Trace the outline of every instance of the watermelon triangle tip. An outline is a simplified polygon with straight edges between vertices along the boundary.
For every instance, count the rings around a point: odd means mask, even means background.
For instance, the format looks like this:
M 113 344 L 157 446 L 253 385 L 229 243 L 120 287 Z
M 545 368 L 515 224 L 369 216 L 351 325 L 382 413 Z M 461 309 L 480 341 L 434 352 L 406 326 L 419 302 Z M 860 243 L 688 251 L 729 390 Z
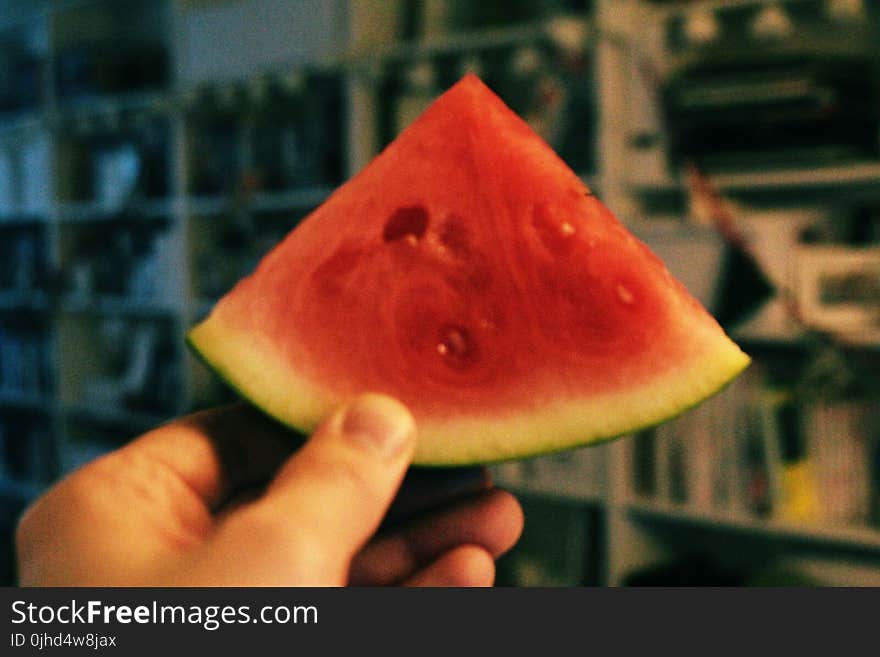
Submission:
M 484 102 L 489 98 L 496 99 L 496 102 L 502 102 L 495 92 L 475 73 L 471 72 L 467 72 L 443 95 L 454 95 L 458 92 L 467 92 L 473 96 L 476 101 L 480 102 Z
M 488 88 L 484 81 L 474 72 L 467 72 L 460 79 L 458 84 L 476 85 L 481 88 Z

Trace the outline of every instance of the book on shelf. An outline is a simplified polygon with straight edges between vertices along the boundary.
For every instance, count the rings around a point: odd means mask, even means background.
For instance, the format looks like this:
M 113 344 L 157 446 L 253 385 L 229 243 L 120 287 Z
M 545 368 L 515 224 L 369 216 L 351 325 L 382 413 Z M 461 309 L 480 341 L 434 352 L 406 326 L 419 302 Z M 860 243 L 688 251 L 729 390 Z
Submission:
M 399 134 L 426 110 L 440 93 L 440 89 L 437 83 L 434 67 L 428 60 L 411 65 L 405 72 L 401 90 L 397 97 L 394 111 L 395 133 Z
M 527 499 L 522 501 L 527 522 L 522 535 L 516 546 L 498 562 L 498 585 L 539 586 L 544 587 L 594 585 L 598 583 L 598 565 L 600 557 L 597 538 L 601 529 L 598 525 L 597 514 L 589 510 L 552 500 Z
M 741 472 L 744 468 L 747 429 L 743 410 L 749 396 L 749 382 L 744 378 L 730 385 L 725 392 L 712 398 L 681 416 L 639 436 L 633 444 L 634 481 L 637 494 L 679 504 L 686 504 L 698 511 L 710 511 L 716 509 L 740 510 L 748 505 L 741 488 Z
M 46 461 L 44 453 L 46 446 L 45 435 L 46 427 L 42 419 L 20 414 L 0 416 L 0 478 L 18 482 L 37 482 L 45 477 Z
M 6 229 L 0 237 L 0 293 L 20 293 L 24 299 L 27 294 L 37 289 L 45 277 L 46 245 L 40 230 L 33 226 Z
M 870 404 L 863 401 L 814 402 L 807 404 L 797 399 L 788 391 L 764 390 L 757 399 L 757 414 L 759 418 L 755 430 L 760 440 L 768 479 L 769 501 L 773 518 L 798 523 L 865 524 L 869 517 L 869 507 L 872 494 L 869 431 Z
M 683 418 L 685 433 L 683 439 L 687 440 L 688 460 L 686 469 L 687 489 L 690 504 L 697 509 L 710 509 L 713 505 L 713 480 L 721 480 L 715 471 L 718 460 L 721 433 L 713 423 L 716 403 L 705 404 L 695 409 Z
M 632 448 L 630 453 L 631 457 L 632 487 L 637 496 L 647 498 L 655 498 L 658 494 L 658 477 L 657 430 L 653 428 L 641 432 L 633 436 Z
M 581 448 L 503 464 L 495 466 L 495 472 L 504 485 L 544 491 L 570 497 L 590 498 L 600 495 L 605 486 L 605 454 L 603 450 L 588 446 Z
M 682 416 L 635 437 L 630 446 L 629 464 L 632 488 L 638 496 L 686 506 L 696 512 L 752 516 L 794 523 L 880 524 L 880 438 L 871 401 L 854 399 L 806 403 L 792 390 L 766 386 L 762 372 L 757 369 L 734 382 L 728 389 Z
M 94 359 L 95 368 L 79 377 L 70 395 L 70 401 L 74 406 L 107 417 L 138 426 L 144 423 L 136 418 L 140 415 L 148 419 L 164 418 L 183 410 L 183 366 L 172 326 L 167 320 L 139 319 L 111 316 L 100 320 L 90 329 L 97 331 L 98 343 L 101 347 Z
M 752 426 L 762 453 L 761 459 L 766 470 L 767 486 L 767 500 L 763 509 L 769 507 L 769 515 L 775 519 L 794 522 L 815 522 L 821 519 L 819 500 L 820 493 L 815 472 L 815 464 L 808 450 L 800 406 L 790 390 L 772 389 L 759 390 L 755 398 L 755 410 L 756 420 Z
M 874 527 L 880 529 L 880 426 L 875 426 L 871 449 L 871 454 L 869 464 L 870 473 L 869 496 L 869 523 Z
M 0 148 L 0 222 L 5 217 L 13 215 L 19 210 L 19 201 L 18 184 L 15 174 L 15 167 L 13 158 L 13 154 L 9 148 Z
M 871 409 L 866 403 L 857 401 L 833 402 L 816 402 L 809 410 L 809 449 L 816 468 L 821 497 L 821 509 L 823 520 L 834 523 L 862 523 L 868 520 L 871 494 L 870 447 L 868 423 Z
M 21 170 L 19 200 L 21 213 L 27 216 L 36 217 L 45 217 L 50 213 L 52 202 L 50 190 L 52 189 L 52 151 L 51 140 L 47 132 L 41 132 L 25 140 L 20 151 L 20 164 Z
M 50 352 L 47 337 L 38 330 L 26 331 L 12 330 L 0 324 L 0 392 L 12 395 L 31 395 L 36 396 L 47 393 L 51 386 L 51 364 L 49 360 Z

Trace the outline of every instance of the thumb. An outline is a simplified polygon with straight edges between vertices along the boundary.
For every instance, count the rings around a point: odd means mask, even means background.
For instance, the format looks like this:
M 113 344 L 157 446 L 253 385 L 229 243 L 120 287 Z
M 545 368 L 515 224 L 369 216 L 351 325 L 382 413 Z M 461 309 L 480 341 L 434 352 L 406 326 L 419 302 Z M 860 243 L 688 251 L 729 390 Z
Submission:
M 268 489 L 265 503 L 291 512 L 298 507 L 304 520 L 314 517 L 315 522 L 308 527 L 324 542 L 344 547 L 349 557 L 354 555 L 375 532 L 399 488 L 414 451 L 416 434 L 414 421 L 409 411 L 400 402 L 385 396 L 368 393 L 339 410 L 323 423 L 302 449 L 284 465 Z
M 358 398 L 326 419 L 301 449 L 283 465 L 262 499 L 230 518 L 214 549 L 227 554 L 227 547 L 239 554 L 258 555 L 258 563 L 238 564 L 257 581 L 279 578 L 289 580 L 278 584 L 317 583 L 345 583 L 351 559 L 377 530 L 400 485 L 415 449 L 415 423 L 409 411 L 399 402 L 381 395 L 369 394 Z

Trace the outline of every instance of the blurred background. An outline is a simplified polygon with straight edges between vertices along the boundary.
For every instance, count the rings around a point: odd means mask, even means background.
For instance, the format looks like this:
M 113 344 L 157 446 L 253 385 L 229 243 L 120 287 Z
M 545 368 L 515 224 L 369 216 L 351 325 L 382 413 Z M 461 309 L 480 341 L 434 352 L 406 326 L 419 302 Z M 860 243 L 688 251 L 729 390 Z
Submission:
M 476 72 L 544 137 L 633 231 L 649 244 L 755 360 L 755 365 L 723 393 L 668 425 L 612 444 L 496 467 L 496 480 L 521 494 L 528 518 L 522 543 L 499 566 L 500 585 L 756 584 L 880 584 L 880 6 L 875 0 L 480 0 L 70 0 L 0 0 L 0 582 L 14 582 L 11 534 L 22 508 L 58 477 L 170 417 L 232 399 L 231 393 L 185 351 L 183 335 L 279 239 L 465 72 Z

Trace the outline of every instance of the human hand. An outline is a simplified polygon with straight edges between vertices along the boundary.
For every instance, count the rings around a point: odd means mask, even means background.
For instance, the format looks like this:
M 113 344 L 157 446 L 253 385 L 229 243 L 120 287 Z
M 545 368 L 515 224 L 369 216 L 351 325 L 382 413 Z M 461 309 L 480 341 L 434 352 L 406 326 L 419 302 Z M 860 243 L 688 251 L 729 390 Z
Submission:
M 415 425 L 407 409 L 390 398 L 369 394 L 331 415 L 291 458 L 291 435 L 253 409 L 242 405 L 199 413 L 158 428 L 79 470 L 48 491 L 23 516 L 16 534 L 20 584 L 42 586 L 241 586 L 410 585 L 449 586 L 492 585 L 495 558 L 515 544 L 524 522 L 519 504 L 506 492 L 491 489 L 392 531 L 376 534 L 410 463 L 415 445 Z M 258 494 L 243 502 L 241 492 L 257 488 Z

